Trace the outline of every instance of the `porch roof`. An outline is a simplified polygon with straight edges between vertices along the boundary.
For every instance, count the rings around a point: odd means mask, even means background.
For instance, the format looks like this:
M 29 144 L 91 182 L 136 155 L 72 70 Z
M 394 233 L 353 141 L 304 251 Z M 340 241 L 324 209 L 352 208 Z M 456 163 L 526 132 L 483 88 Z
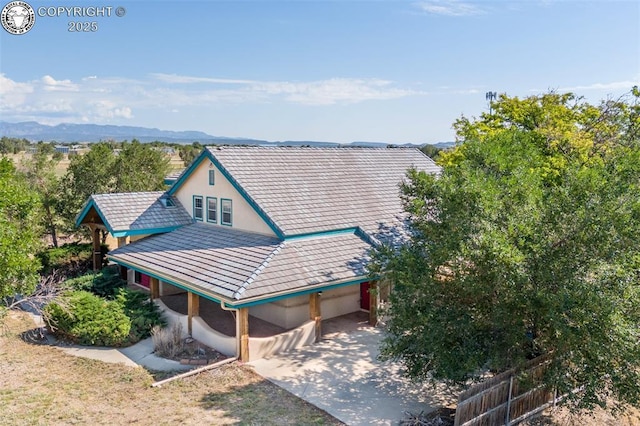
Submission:
M 279 296 L 305 292 L 312 289 L 335 285 L 366 276 L 365 267 L 370 245 L 352 231 L 282 241 L 272 237 L 240 231 L 230 228 L 195 223 L 165 234 L 152 236 L 117 249 L 109 253 L 108 257 L 115 262 L 150 274 L 209 296 L 235 304 L 246 303 Z
M 76 218 L 76 225 L 95 223 L 104 225 L 114 237 L 133 235 L 150 234 L 170 231 L 184 225 L 192 223 L 193 219 L 176 198 L 168 195 L 162 191 L 155 191 L 151 192 L 116 193 L 106 194 L 94 194 L 88 199 L 80 213 Z M 173 205 L 167 206 L 166 202 L 168 198 Z

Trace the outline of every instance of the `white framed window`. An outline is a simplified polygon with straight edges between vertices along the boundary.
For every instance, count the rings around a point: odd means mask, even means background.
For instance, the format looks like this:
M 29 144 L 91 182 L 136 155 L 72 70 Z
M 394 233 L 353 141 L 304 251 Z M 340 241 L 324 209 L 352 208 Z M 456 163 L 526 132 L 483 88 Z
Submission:
M 221 199 L 221 224 L 225 225 L 232 226 L 232 200 L 230 199 Z
M 213 223 L 217 223 L 218 208 L 217 204 L 217 198 L 213 197 L 207 197 L 206 202 L 207 200 L 207 222 Z
M 193 196 L 193 215 L 194 219 L 201 221 L 203 220 L 203 197 L 201 196 Z

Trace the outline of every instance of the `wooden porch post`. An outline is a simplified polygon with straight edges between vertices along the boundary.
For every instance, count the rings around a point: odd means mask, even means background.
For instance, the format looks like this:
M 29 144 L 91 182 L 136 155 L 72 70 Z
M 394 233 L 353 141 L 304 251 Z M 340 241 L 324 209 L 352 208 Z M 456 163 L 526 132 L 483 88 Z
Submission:
M 242 362 L 249 362 L 249 310 L 247 307 L 238 309 L 238 316 L 237 316 L 239 336 L 240 340 L 240 353 L 239 355 Z
M 311 293 L 309 296 L 309 303 L 310 319 L 315 321 L 315 342 L 320 342 L 322 333 L 321 326 L 322 319 L 321 314 L 321 293 Z
M 152 300 L 156 299 L 160 297 L 159 292 L 159 281 L 158 279 L 153 277 L 149 277 L 150 296 Z
M 127 273 L 128 269 L 124 266 L 120 265 L 119 270 L 121 278 L 128 281 L 128 277 Z M 125 246 L 127 243 L 127 237 L 118 237 L 117 240 L 117 247 L 119 248 Z
M 378 306 L 378 286 L 376 281 L 371 281 L 369 287 L 369 325 L 373 326 L 377 325 L 377 320 L 378 320 L 377 316 Z
M 199 316 L 199 296 L 192 292 L 188 292 L 188 331 L 189 335 L 192 335 L 192 320 L 194 316 Z
M 102 261 L 101 249 L 100 236 L 100 229 L 95 226 L 90 226 L 92 234 L 93 246 L 93 271 L 97 271 L 101 269 Z

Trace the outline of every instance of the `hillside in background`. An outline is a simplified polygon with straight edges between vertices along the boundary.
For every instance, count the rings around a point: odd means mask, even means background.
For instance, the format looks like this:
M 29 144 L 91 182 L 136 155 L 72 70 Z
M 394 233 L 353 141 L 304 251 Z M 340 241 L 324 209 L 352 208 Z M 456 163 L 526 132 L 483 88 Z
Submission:
M 171 143 L 190 144 L 197 141 L 202 144 L 233 145 L 294 146 L 340 146 L 341 144 L 332 142 L 312 141 L 270 141 L 246 138 L 238 138 L 214 136 L 198 131 L 171 131 L 142 127 L 87 124 L 69 124 L 65 123 L 54 126 L 45 125 L 35 122 L 28 122 L 12 123 L 0 121 L 0 136 L 29 139 L 32 143 L 38 141 L 68 143 L 95 142 L 110 140 L 119 141 L 136 139 L 142 142 L 161 141 Z M 385 147 L 391 143 L 385 142 L 363 142 L 359 141 L 346 144 L 350 146 Z M 440 142 L 433 145 L 439 148 L 446 148 L 452 146 L 455 142 Z M 395 144 L 399 146 L 422 146 L 417 144 Z

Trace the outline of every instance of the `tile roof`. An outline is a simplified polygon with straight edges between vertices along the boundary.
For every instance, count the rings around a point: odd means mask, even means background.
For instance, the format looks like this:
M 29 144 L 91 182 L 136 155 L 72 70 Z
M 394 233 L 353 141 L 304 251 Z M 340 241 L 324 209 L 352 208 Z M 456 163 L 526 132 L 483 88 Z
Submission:
M 307 288 L 339 282 L 366 275 L 364 268 L 366 262 L 369 245 L 353 233 L 348 233 L 286 241 L 281 241 L 273 237 L 239 231 L 235 229 L 196 223 L 181 228 L 170 233 L 151 236 L 108 253 L 112 260 L 136 266 L 177 282 L 187 283 L 200 291 L 232 300 L 240 301 L 268 296 L 276 293 L 301 291 Z
M 285 236 L 361 226 L 367 232 L 375 233 L 380 227 L 395 226 L 401 222 L 404 216 L 399 191 L 399 185 L 411 167 L 430 173 L 438 173 L 440 169 L 432 160 L 416 149 L 391 148 L 314 148 L 269 147 L 209 147 L 209 151 L 245 191 L 248 195 L 275 223 L 283 232 Z
M 175 203 L 175 207 L 166 208 L 161 200 L 165 192 L 157 191 L 152 192 L 117 193 L 105 194 L 95 194 L 89 198 L 88 203 L 93 202 L 108 224 L 112 231 L 138 230 L 168 228 L 189 224 L 193 222 L 191 217 L 175 197 L 170 198 Z

